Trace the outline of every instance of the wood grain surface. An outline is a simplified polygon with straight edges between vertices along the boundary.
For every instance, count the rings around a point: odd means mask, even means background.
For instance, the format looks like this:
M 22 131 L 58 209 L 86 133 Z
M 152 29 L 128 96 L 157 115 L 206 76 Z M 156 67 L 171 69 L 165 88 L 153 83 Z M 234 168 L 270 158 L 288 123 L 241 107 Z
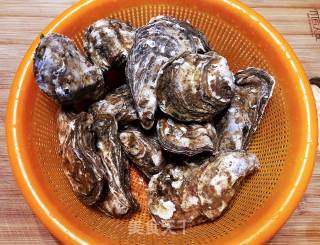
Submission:
M 9 165 L 6 146 L 4 125 L 7 99 L 13 77 L 21 59 L 34 37 L 59 13 L 74 3 L 76 0 L 0 0 L 0 244 L 55 244 L 59 243 L 38 220 L 29 208 L 16 184 Z M 316 40 L 311 34 L 307 14 L 310 9 L 320 9 L 320 0 L 246 0 L 244 2 L 261 14 L 281 32 L 294 49 L 303 64 L 308 76 L 320 76 L 320 40 Z M 319 153 L 311 181 L 303 199 L 293 215 L 286 224 L 274 237 L 269 243 L 274 244 L 320 244 L 320 156 Z

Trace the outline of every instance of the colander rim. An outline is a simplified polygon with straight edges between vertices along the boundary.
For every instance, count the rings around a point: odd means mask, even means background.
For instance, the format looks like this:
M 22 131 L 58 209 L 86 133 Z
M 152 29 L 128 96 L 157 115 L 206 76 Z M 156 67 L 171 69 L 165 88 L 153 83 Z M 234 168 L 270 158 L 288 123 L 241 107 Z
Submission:
M 24 167 L 28 162 L 24 151 L 19 140 L 19 130 L 20 126 L 18 111 L 18 107 L 21 102 L 21 90 L 24 80 L 26 71 L 29 69 L 33 59 L 33 53 L 39 41 L 39 37 L 35 39 L 22 60 L 14 78 L 9 97 L 6 119 L 6 137 L 9 157 L 11 166 L 19 187 L 32 210 L 39 218 L 58 239 L 64 242 L 69 243 L 90 244 L 95 242 L 90 235 L 77 228 L 76 226 L 68 222 L 50 202 L 44 201 L 44 195 L 35 183 L 35 179 L 26 172 Z M 272 26 L 260 15 L 253 10 L 237 0 L 220 0 L 227 7 L 236 11 L 245 18 L 250 18 L 260 24 L 260 28 L 256 27 L 258 31 L 263 32 L 271 37 L 274 42 L 280 42 L 284 49 L 291 58 L 290 63 L 301 75 L 299 84 L 304 92 L 304 98 L 308 119 L 307 126 L 308 128 L 307 143 L 305 147 L 305 158 L 301 166 L 300 172 L 293 191 L 272 216 L 264 220 L 260 226 L 255 228 L 250 236 L 244 237 L 236 243 L 247 243 L 260 244 L 271 238 L 281 227 L 292 214 L 302 197 L 310 179 L 315 161 L 317 143 L 317 117 L 315 104 L 308 80 L 302 67 L 296 56 L 290 46 Z M 42 33 L 46 33 L 55 29 L 74 14 L 78 14 L 89 5 L 93 6 L 101 1 L 98 0 L 83 0 L 76 3 L 67 9 L 57 17 L 44 29 Z M 199 0 L 202 2 L 210 4 L 215 0 Z M 112 0 L 105 0 L 105 2 L 115 2 Z M 113 244 L 112 239 L 107 242 Z

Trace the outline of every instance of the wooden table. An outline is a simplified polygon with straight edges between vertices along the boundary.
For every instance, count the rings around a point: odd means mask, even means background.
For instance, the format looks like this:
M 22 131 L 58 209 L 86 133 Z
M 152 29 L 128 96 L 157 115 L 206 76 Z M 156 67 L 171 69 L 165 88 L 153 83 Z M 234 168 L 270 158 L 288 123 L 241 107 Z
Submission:
M 0 0 L 0 143 L 0 244 L 55 244 L 59 243 L 38 220 L 27 205 L 17 186 L 9 165 L 5 141 L 4 122 L 9 89 L 15 72 L 23 55 L 34 37 L 59 13 L 75 2 L 75 0 Z M 311 35 L 311 30 L 309 25 L 307 13 L 314 8 L 320 9 L 320 0 L 245 0 L 244 2 L 260 13 L 276 27 L 284 36 L 292 46 L 302 62 L 307 73 L 310 77 L 320 75 L 320 40 L 316 41 L 315 37 Z M 293 215 L 286 224 L 275 236 L 269 244 L 320 244 L 320 155 L 318 154 L 317 162 L 310 185 L 303 199 Z

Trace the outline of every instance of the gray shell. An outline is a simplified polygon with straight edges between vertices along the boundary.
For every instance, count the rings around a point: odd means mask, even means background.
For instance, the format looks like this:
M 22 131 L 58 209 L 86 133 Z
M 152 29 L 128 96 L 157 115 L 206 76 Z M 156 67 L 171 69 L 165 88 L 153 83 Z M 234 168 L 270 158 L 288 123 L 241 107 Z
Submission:
M 34 59 L 34 72 L 37 84 L 42 92 L 43 92 L 53 99 L 56 103 L 64 105 L 75 105 L 86 100 L 96 100 L 102 97 L 105 92 L 105 85 L 102 73 L 100 69 L 86 60 L 84 56 L 82 56 L 72 40 L 60 34 L 53 33 L 49 33 L 46 37 L 41 37 L 41 41 L 36 49 Z
M 256 68 L 248 68 L 235 74 L 236 87 L 235 90 L 235 95 L 229 108 L 226 114 L 218 124 L 217 129 L 220 140 L 220 144 L 219 149 L 228 151 L 231 150 L 242 150 L 246 149 L 249 143 L 251 136 L 255 132 L 273 92 L 275 85 L 275 81 L 272 76 L 260 69 Z
M 234 80 L 232 72 L 229 69 L 226 59 L 214 52 L 209 52 L 205 54 L 197 54 L 186 52 L 181 55 L 171 60 L 160 70 L 160 74 L 157 83 L 157 98 L 160 109 L 165 113 L 179 120 L 188 122 L 193 121 L 205 121 L 209 120 L 215 115 L 227 107 L 233 95 L 234 86 Z
M 63 144 L 64 145 L 72 130 L 73 130 L 74 122 L 71 121 L 76 118 L 76 114 L 72 112 L 63 111 L 60 107 L 59 110 L 57 111 L 57 115 L 58 133 L 59 144 L 61 147 L 61 151 L 62 149 Z
M 91 105 L 88 111 L 94 115 L 105 114 L 113 115 L 120 124 L 126 124 L 134 121 L 138 119 L 133 103 L 133 101 L 130 90 L 128 85 L 124 84 L 113 91 L 107 94 L 105 98 Z
M 157 106 L 156 90 L 157 82 L 157 76 L 163 64 L 167 62 L 170 58 L 174 57 L 186 51 L 203 53 L 209 50 L 207 42 L 203 34 L 195 30 L 189 23 L 181 21 L 171 17 L 161 16 L 154 18 L 146 25 L 136 30 L 133 46 L 129 55 L 126 67 L 126 76 L 134 99 L 137 112 L 142 125 L 146 129 L 150 129 L 154 123 L 154 116 Z
M 116 120 L 112 115 L 102 114 L 95 117 L 94 128 L 96 135 L 96 145 L 99 156 L 100 156 L 105 169 L 105 174 L 108 181 L 108 190 L 102 201 L 97 206 L 99 210 L 112 217 L 121 217 L 133 212 L 138 209 L 138 205 L 132 195 L 130 188 L 129 168 L 129 164 L 122 151 L 120 141 L 118 137 L 118 129 Z
M 127 156 L 137 167 L 149 180 L 154 174 L 159 173 L 163 169 L 165 165 L 165 161 L 163 156 L 161 147 L 156 137 L 152 136 L 147 136 L 142 133 L 142 131 L 137 128 L 129 128 L 120 133 L 119 137 L 122 144 L 122 147 Z
M 94 142 L 94 132 L 92 128 L 93 118 L 90 114 L 84 112 L 77 115 L 66 113 L 59 111 L 58 116 L 59 139 L 61 152 L 64 163 L 64 172 L 68 179 L 74 192 L 80 201 L 87 205 L 93 205 L 100 200 L 103 194 L 103 191 L 106 180 L 104 176 L 104 168 L 100 158 L 95 151 Z
M 84 48 L 89 58 L 93 63 L 99 67 L 104 70 L 108 70 L 112 67 L 119 67 L 123 66 L 127 62 L 128 54 L 132 46 L 134 37 L 134 28 L 130 25 L 119 20 L 111 19 L 100 19 L 88 27 L 84 35 Z
M 226 152 L 210 158 L 205 161 L 200 167 L 194 166 L 173 166 L 169 165 L 160 173 L 152 177 L 149 183 L 147 192 L 148 196 L 148 208 L 156 223 L 164 228 L 177 229 L 181 229 L 217 219 L 228 206 L 230 202 L 237 192 L 243 179 L 259 167 L 259 162 L 254 154 L 239 152 Z
M 195 123 L 187 124 L 176 122 L 169 118 L 167 119 L 160 119 L 157 124 L 157 129 L 158 139 L 162 147 L 166 150 L 170 152 L 184 154 L 190 156 L 198 154 L 202 152 L 210 152 L 214 153 L 217 148 L 218 140 L 215 129 L 210 122 L 203 125 Z

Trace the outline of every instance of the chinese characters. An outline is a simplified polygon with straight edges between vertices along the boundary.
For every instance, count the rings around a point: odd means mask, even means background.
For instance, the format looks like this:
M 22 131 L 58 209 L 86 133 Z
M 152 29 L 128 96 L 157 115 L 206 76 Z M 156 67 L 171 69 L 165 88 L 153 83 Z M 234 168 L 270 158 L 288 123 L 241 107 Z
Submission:
M 312 9 L 307 13 L 309 21 L 310 29 L 313 37 L 314 36 L 316 39 L 316 41 L 320 40 L 320 23 L 319 10 L 315 9 Z
M 129 235 L 138 234 L 143 235 L 141 234 L 149 235 L 156 234 L 154 235 L 172 234 L 176 234 L 177 232 L 173 230 L 169 229 L 158 229 L 157 225 L 151 220 L 145 223 L 143 221 L 135 220 L 130 220 L 128 226 L 128 233 Z M 182 234 L 185 234 L 185 228 L 186 221 L 184 220 L 179 221 L 183 224 Z

